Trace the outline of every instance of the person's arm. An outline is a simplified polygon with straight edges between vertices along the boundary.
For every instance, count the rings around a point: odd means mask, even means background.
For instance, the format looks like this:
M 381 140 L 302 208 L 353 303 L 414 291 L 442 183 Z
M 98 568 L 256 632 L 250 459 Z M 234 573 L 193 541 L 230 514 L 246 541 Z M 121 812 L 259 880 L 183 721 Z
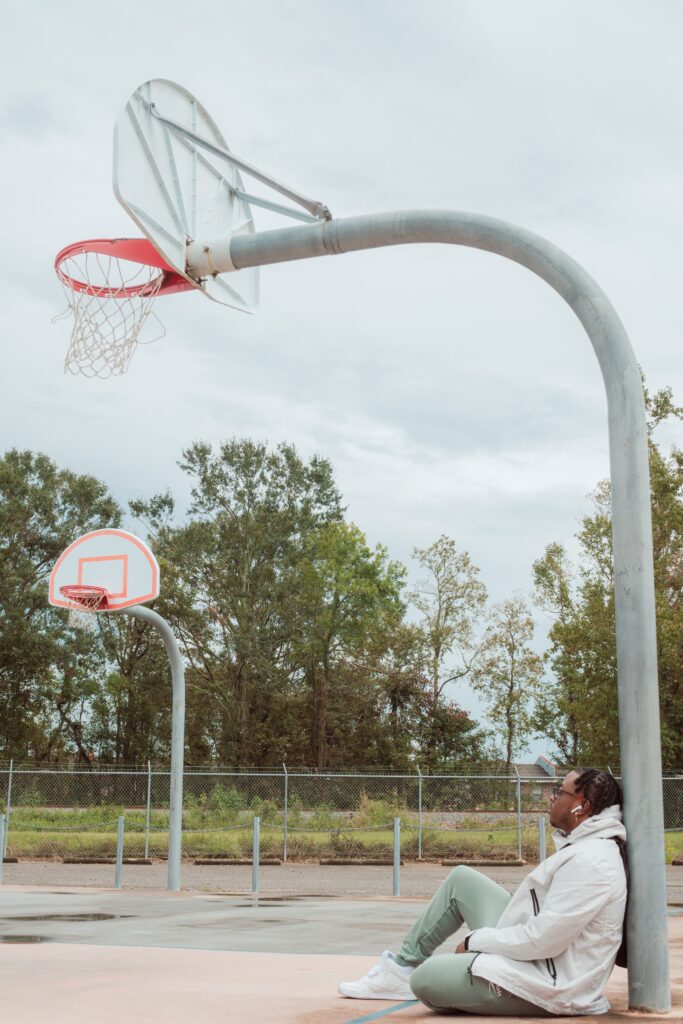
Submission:
M 595 867 L 588 877 L 589 865 L 578 869 L 575 863 L 569 862 L 556 873 L 539 914 L 531 917 L 526 923 L 502 928 L 484 927 L 471 932 L 455 951 L 472 951 L 501 954 L 516 960 L 531 960 L 554 956 L 565 950 L 608 901 L 614 890 L 614 882 L 609 873 Z M 582 868 L 585 875 L 577 877 Z M 531 895 L 529 895 L 531 913 L 532 912 Z

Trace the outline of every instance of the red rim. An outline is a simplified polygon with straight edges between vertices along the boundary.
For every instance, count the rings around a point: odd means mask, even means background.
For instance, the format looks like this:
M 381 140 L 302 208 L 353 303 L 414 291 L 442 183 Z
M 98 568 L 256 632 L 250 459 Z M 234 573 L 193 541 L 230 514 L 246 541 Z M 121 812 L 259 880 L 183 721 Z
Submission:
M 106 589 L 102 587 L 92 585 L 74 584 L 60 586 L 60 592 L 63 597 L 86 610 L 94 611 L 97 610 L 106 610 L 108 607 L 108 593 Z M 95 598 L 99 598 L 98 602 L 94 603 Z
M 190 290 L 197 286 L 171 268 L 151 243 L 145 238 L 120 238 L 118 239 L 94 239 L 71 244 L 60 251 L 55 258 L 55 270 L 63 284 L 75 291 L 95 296 L 107 297 L 113 291 L 106 286 L 96 287 L 67 274 L 61 265 L 68 259 L 84 253 L 91 253 L 123 259 L 132 262 L 158 268 L 163 279 L 157 293 L 168 293 Z M 116 289 L 115 297 L 124 298 L 146 295 L 157 291 L 158 275 L 151 280 L 139 285 Z

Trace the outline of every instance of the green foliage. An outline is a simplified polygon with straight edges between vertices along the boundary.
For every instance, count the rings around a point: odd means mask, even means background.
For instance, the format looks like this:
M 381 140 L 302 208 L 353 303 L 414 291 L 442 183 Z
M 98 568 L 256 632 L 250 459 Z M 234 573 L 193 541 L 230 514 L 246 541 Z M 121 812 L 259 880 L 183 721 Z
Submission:
M 477 646 L 474 641 L 474 627 L 483 610 L 486 599 L 486 588 L 479 578 L 479 569 L 472 562 L 468 552 L 458 552 L 452 539 L 443 535 L 427 548 L 413 550 L 413 556 L 427 575 L 409 594 L 409 599 L 420 614 L 420 632 L 429 675 L 433 706 L 437 705 L 446 684 L 466 677 L 471 671 L 477 655 Z M 458 662 L 446 669 L 446 660 L 455 653 Z
M 509 772 L 513 757 L 523 750 L 532 721 L 533 706 L 540 693 L 542 673 L 542 660 L 530 647 L 534 631 L 534 622 L 524 599 L 518 595 L 493 607 L 489 614 L 489 624 L 485 632 L 477 665 L 473 675 L 473 687 L 481 693 L 489 715 L 505 745 L 505 767 Z
M 27 451 L 9 450 L 0 460 L 0 681 L 0 753 L 4 757 L 52 757 L 73 746 L 87 760 L 80 710 L 94 692 L 90 674 L 101 659 L 96 640 L 68 629 L 65 614 L 51 609 L 47 602 L 46 584 L 50 569 L 63 549 L 81 533 L 104 526 L 118 526 L 121 512 L 104 484 L 94 478 L 59 469 L 47 456 Z
M 255 796 L 251 801 L 250 808 L 254 816 L 258 816 L 263 824 L 273 823 L 281 818 L 281 813 L 274 801 L 260 798 Z
M 610 492 L 603 482 L 596 491 L 594 511 L 581 524 L 579 564 L 571 566 L 560 543 L 551 545 L 534 567 L 537 596 L 554 617 L 546 663 L 551 677 L 541 691 L 539 659 L 531 649 L 531 619 L 523 602 L 516 598 L 492 609 L 482 637 L 479 633 L 487 593 L 472 559 L 445 536 L 413 552 L 426 578 L 406 593 L 406 571 L 379 545 L 371 549 L 360 529 L 346 519 L 330 462 L 320 457 L 304 460 L 291 445 L 269 446 L 246 439 L 233 439 L 215 447 L 200 441 L 183 452 L 180 465 L 191 481 L 192 501 L 186 516 L 177 522 L 173 496 L 168 493 L 130 503 L 132 512 L 145 521 L 162 569 L 163 593 L 156 606 L 179 635 L 186 658 L 186 763 L 241 766 L 303 765 L 335 770 L 375 766 L 431 772 L 466 763 L 472 767 L 487 764 L 491 739 L 449 695 L 446 686 L 468 676 L 481 691 L 510 763 L 532 727 L 551 737 L 561 761 L 618 765 Z M 167 657 L 159 636 L 144 623 L 122 616 L 100 616 L 95 633 L 76 632 L 46 601 L 46 576 L 59 553 L 82 531 L 121 523 L 121 511 L 103 482 L 59 468 L 41 453 L 8 451 L 0 466 L 0 756 L 58 762 L 74 758 L 84 770 L 77 790 L 66 775 L 50 779 L 51 802 L 66 807 L 87 798 L 99 813 L 109 812 L 124 796 L 123 780 L 88 773 L 95 761 L 140 765 L 169 758 L 172 700 Z M 677 447 L 664 456 L 653 440 L 658 424 L 683 415 L 667 388 L 648 398 L 663 755 L 666 768 L 683 767 L 683 454 Z M 247 796 L 219 780 L 205 797 L 187 794 L 187 814 L 200 826 L 214 820 L 243 824 L 259 812 L 265 823 L 276 822 L 281 794 L 264 776 Z M 297 797 L 297 782 L 290 791 L 290 823 L 342 829 L 352 815 L 367 828 L 411 801 L 399 787 L 394 807 L 369 799 L 356 807 L 357 791 L 331 779 L 326 783 L 312 820 Z M 45 803 L 44 779 L 15 797 L 26 807 Z M 451 809 L 471 807 L 464 789 L 442 799 Z M 135 804 L 145 803 L 144 785 L 136 783 Z M 500 809 L 510 804 L 501 789 Z M 348 813 L 343 822 L 333 806 Z
M 281 445 L 274 450 L 247 440 L 233 440 L 213 449 L 202 442 L 185 451 L 181 465 L 193 481 L 191 509 L 183 526 L 172 526 L 173 500 L 169 494 L 131 504 L 134 512 L 147 520 L 164 576 L 164 595 L 158 606 L 182 639 L 188 660 L 187 736 L 189 759 L 196 764 L 212 759 L 231 765 L 309 764 L 329 768 L 378 764 L 407 768 L 414 757 L 417 731 L 424 735 L 425 709 L 420 636 L 404 619 L 404 567 L 390 561 L 382 546 L 370 549 L 358 527 L 346 522 L 329 463 L 317 457 L 305 463 L 291 446 Z
M 584 518 L 578 535 L 580 550 L 578 566 L 571 565 L 561 544 L 551 544 L 533 567 L 538 601 L 554 618 L 546 660 L 552 675 L 537 708 L 535 726 L 554 741 L 560 762 L 619 766 L 619 745 L 614 605 L 611 538 L 611 497 L 608 483 L 603 481 L 594 492 L 594 512 Z M 668 419 L 683 419 L 683 409 L 675 405 L 670 388 L 651 395 L 645 391 L 650 433 L 649 442 L 662 743 L 662 755 L 665 771 L 683 768 L 683 508 L 683 452 L 675 446 L 666 456 L 653 439 L 658 425 Z
M 207 804 L 207 808 L 213 811 L 226 814 L 231 819 L 235 817 L 240 812 L 246 808 L 246 800 L 244 794 L 234 787 L 227 787 L 220 785 L 215 785 L 208 797 Z

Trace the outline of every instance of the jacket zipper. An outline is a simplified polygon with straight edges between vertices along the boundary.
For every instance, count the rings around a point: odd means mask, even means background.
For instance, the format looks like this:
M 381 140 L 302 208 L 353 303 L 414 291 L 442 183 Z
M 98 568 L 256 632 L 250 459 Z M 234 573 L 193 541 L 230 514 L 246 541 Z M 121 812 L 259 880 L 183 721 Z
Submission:
M 546 967 L 553 981 L 553 985 L 556 986 L 557 973 L 555 964 L 553 958 L 545 958 Z M 540 906 L 535 889 L 530 889 L 534 916 L 538 915 L 540 911 Z
M 472 968 L 475 961 L 480 954 L 481 956 L 481 951 L 477 951 L 471 961 L 467 968 L 467 974 L 469 975 L 470 983 L 473 987 L 474 983 L 474 978 L 472 972 Z

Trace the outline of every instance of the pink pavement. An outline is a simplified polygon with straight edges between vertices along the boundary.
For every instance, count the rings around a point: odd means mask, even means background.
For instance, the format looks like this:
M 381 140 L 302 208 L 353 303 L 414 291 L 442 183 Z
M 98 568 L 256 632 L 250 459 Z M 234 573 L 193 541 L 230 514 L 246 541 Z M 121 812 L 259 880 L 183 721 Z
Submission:
M 17 1024 L 73 1024 L 74 1020 L 90 1024 L 297 1024 L 348 1024 L 387 1010 L 380 1024 L 453 1024 L 453 1017 L 436 1014 L 420 1004 L 409 1005 L 342 999 L 335 991 L 340 979 L 363 975 L 374 961 L 362 956 L 270 954 L 171 948 L 100 946 L 56 943 L 3 945 L 0 955 L 0 1019 Z M 627 1010 L 626 972 L 616 968 L 606 991 L 613 1007 L 607 1016 L 576 1018 L 582 1021 L 664 1020 L 683 1023 L 683 916 L 670 919 L 670 936 L 674 1010 L 669 1014 L 639 1014 Z M 477 1018 L 482 1024 L 495 1019 Z

